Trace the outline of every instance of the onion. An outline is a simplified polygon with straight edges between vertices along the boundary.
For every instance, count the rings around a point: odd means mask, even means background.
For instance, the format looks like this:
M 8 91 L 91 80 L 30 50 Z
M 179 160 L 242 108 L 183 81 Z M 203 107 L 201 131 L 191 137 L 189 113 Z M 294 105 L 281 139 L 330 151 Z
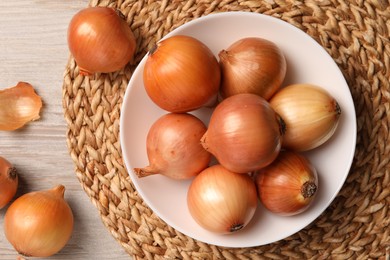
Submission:
M 4 158 L 0 156 L 0 209 L 6 206 L 12 199 L 15 195 L 18 187 L 18 176 L 15 168 L 9 161 Z
M 53 255 L 61 250 L 65 246 L 71 235 L 73 230 L 73 215 L 70 207 L 64 199 L 65 186 L 59 185 L 49 190 L 31 192 L 23 195 L 14 201 L 7 210 L 4 221 L 4 229 L 5 235 L 8 240 L 19 253 L 26 256 L 39 257 L 47 257 Z
M 336 131 L 341 113 L 340 107 L 336 100 L 325 90 L 318 86 L 310 84 L 294 84 L 283 88 L 274 95 L 270 101 L 271 106 L 283 119 L 286 125 L 286 132 L 283 141 L 282 146 L 288 149 L 298 151 L 307 151 L 315 148 L 321 145 L 331 138 Z
M 146 91 L 153 102 L 161 108 L 170 112 L 187 112 L 208 105 L 216 101 L 220 83 L 220 68 L 217 60 L 209 48 L 197 39 L 189 36 L 177 35 L 158 42 L 150 51 L 144 67 L 143 78 Z
M 215 156 L 219 163 L 231 171 L 241 173 L 246 173 L 257 170 L 271 163 L 277 156 L 281 148 L 282 137 L 283 133 L 283 121 L 274 111 L 266 100 L 259 96 L 254 94 L 238 94 L 225 99 L 218 104 L 211 116 L 208 129 L 201 139 L 202 146 L 208 151 Z
M 17 82 L 19 83 L 15 86 L 4 90 L 0 90 L 0 130 L 12 131 L 20 128 L 24 126 L 28 122 L 36 120 L 40 118 L 39 114 L 42 106 L 42 102 L 41 97 L 37 95 L 32 85 L 26 82 Z
M 191 215 L 198 224 L 209 231 L 222 234 L 227 234 L 235 232 L 245 227 L 254 216 L 258 203 L 257 198 L 256 187 L 253 181 L 248 175 L 235 173 L 227 170 L 222 166 L 217 164 L 206 169 L 196 176 L 190 186 L 187 195 L 187 201 L 189 210 Z
M 204 150 L 199 141 L 202 136 L 206 131 L 206 127 L 202 121 L 196 117 L 190 114 L 183 114 L 169 113 L 159 118 L 151 127 L 148 133 L 146 142 L 148 159 L 150 164 L 143 168 L 135 168 L 134 171 L 138 177 L 143 177 L 155 174 L 160 174 L 175 179 L 188 179 L 196 175 L 206 168 L 210 162 L 211 158 L 211 154 Z
M 318 185 L 318 179 L 317 172 L 313 165 L 302 155 L 296 152 L 288 151 L 281 151 L 278 157 L 272 164 L 261 170 L 256 174 L 255 180 L 258 190 L 258 194 L 261 202 L 268 210 L 279 215 L 289 216 L 298 214 L 304 211 L 312 204 L 317 193 Z
M 69 49 L 75 60 L 80 70 L 80 74 L 86 75 L 90 75 L 97 72 L 104 73 L 113 72 L 123 68 L 133 57 L 136 49 L 136 41 L 133 33 L 131 29 L 124 19 L 120 12 L 108 7 L 88 7 L 75 14 L 71 20 L 68 29 L 68 43 Z
M 225 50 L 222 50 L 219 55 L 222 73 L 221 93 L 222 97 L 228 97 L 240 93 L 251 93 L 259 95 L 268 100 L 280 87 L 284 80 L 286 73 L 286 60 L 283 54 L 276 44 L 268 40 L 261 38 L 250 37 L 238 40 Z

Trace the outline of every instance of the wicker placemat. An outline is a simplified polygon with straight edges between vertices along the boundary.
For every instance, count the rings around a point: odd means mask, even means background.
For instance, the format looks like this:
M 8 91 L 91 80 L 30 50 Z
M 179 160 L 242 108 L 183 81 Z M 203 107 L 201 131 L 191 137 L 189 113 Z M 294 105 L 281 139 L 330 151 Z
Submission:
M 85 191 L 97 208 L 106 227 L 127 252 L 136 259 L 282 259 L 389 259 L 390 255 L 390 144 L 390 113 L 389 93 L 390 65 L 389 23 L 390 9 L 386 0 L 371 1 L 341 0 L 308 1 L 248 0 L 211 0 L 187 1 L 91 0 L 90 5 L 112 6 L 119 9 L 125 15 L 137 38 L 138 50 L 134 61 L 126 68 L 116 73 L 96 75 L 90 78 L 81 76 L 74 60 L 70 58 L 64 74 L 63 93 L 64 114 L 68 125 L 67 140 L 70 153 L 76 167 L 76 175 Z M 281 241 L 261 247 L 234 249 L 218 247 L 197 241 L 178 232 L 159 219 L 144 203 L 132 184 L 122 160 L 119 139 L 119 116 L 124 93 L 133 70 L 152 44 L 172 30 L 195 18 L 212 13 L 236 10 L 263 13 L 285 20 L 309 34 L 322 45 L 337 63 L 349 84 L 357 112 L 358 136 L 354 162 L 346 183 L 332 205 L 311 225 L 298 233 Z

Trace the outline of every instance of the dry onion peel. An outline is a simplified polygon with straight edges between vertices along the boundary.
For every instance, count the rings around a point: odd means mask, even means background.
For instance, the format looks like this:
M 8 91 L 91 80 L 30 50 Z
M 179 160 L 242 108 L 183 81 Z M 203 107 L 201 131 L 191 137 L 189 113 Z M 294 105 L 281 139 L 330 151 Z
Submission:
M 36 120 L 40 118 L 39 114 L 42 106 L 42 102 L 41 97 L 37 95 L 32 85 L 28 83 L 24 82 L 19 82 L 16 86 L 2 90 L 0 90 L 0 130 L 12 131 L 22 127 L 28 122 Z

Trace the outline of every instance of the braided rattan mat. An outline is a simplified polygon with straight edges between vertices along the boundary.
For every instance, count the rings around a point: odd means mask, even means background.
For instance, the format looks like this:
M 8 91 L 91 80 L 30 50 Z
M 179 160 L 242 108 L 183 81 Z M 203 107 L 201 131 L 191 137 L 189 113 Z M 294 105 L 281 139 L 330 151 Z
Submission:
M 237 1 L 225 0 L 160 1 L 148 0 L 91 0 L 90 5 L 112 6 L 121 10 L 137 37 L 138 50 L 134 61 L 125 69 L 116 73 L 97 75 L 91 78 L 81 76 L 74 60 L 70 58 L 64 74 L 63 93 L 64 114 L 68 125 L 67 140 L 70 154 L 75 164 L 77 177 L 93 203 L 97 208 L 106 227 L 127 252 L 136 259 L 287 259 L 390 259 L 390 144 L 390 102 L 390 57 L 389 30 L 390 8 L 387 0 L 329 0 L 317 1 L 241 0 Z M 321 44 L 334 59 L 343 73 L 350 87 L 356 108 L 358 127 L 358 136 L 355 157 L 348 179 L 334 202 L 314 223 L 298 233 L 281 241 L 261 247 L 236 249 L 223 248 L 199 242 L 178 232 L 163 222 L 145 205 L 132 184 L 122 160 L 119 139 L 119 116 L 124 93 L 133 70 L 152 44 L 177 27 L 195 18 L 215 12 L 235 10 L 263 13 L 286 21 L 306 32 Z

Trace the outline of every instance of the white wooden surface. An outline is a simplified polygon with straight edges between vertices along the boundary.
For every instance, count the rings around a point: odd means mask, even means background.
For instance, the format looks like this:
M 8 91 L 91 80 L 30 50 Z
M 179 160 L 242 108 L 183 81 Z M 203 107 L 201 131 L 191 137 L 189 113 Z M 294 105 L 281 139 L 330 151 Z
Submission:
M 10 132 L 0 131 L 0 155 L 8 159 L 17 167 L 20 178 L 20 183 L 17 197 L 26 192 L 50 188 L 60 183 L 66 186 L 65 197 L 73 210 L 75 221 L 74 231 L 70 240 L 63 250 L 48 259 L 127 259 L 131 258 L 103 225 L 98 212 L 82 189 L 74 173 L 74 167 L 68 152 L 66 144 L 66 124 L 63 116 L 62 101 L 62 78 L 69 54 L 66 38 L 67 26 L 72 16 L 79 10 L 87 6 L 89 0 L 0 0 L 0 89 L 14 86 L 19 81 L 26 81 L 33 85 L 38 93 L 42 97 L 44 104 L 40 120 L 31 123 L 21 130 Z M 3 221 L 6 207 L 0 211 L 0 259 L 16 259 L 18 254 L 5 238 L 3 230 Z

